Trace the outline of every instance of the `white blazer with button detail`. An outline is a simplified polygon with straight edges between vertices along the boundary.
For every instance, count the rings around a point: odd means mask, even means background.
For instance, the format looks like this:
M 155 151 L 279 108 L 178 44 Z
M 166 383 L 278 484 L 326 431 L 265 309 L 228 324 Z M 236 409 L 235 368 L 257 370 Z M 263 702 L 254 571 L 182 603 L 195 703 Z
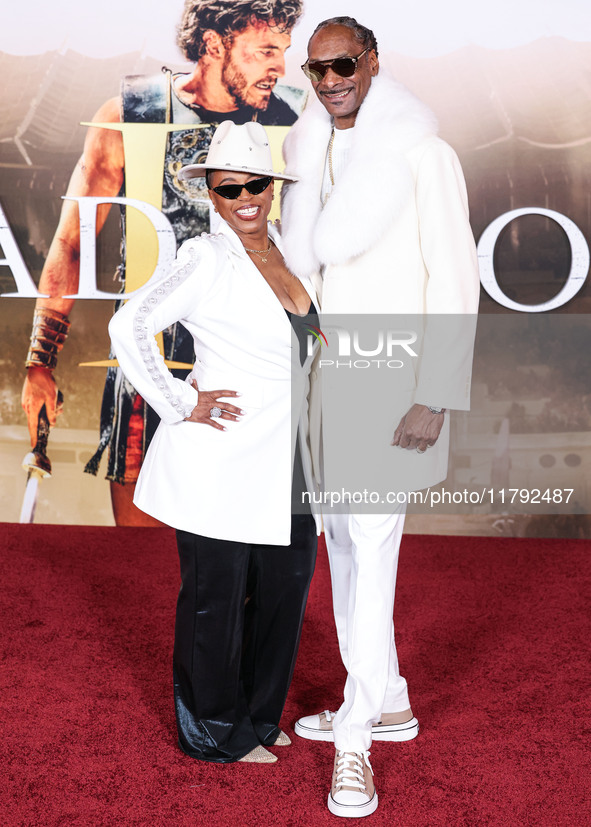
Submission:
M 219 539 L 267 544 L 286 545 L 290 544 L 292 463 L 296 437 L 292 422 L 292 402 L 299 422 L 299 439 L 306 480 L 311 481 L 307 415 L 308 377 L 312 356 L 300 367 L 297 359 L 292 362 L 292 328 L 284 308 L 246 253 L 237 235 L 222 221 L 219 234 L 190 239 L 181 246 L 174 268 L 164 280 L 149 284 L 121 308 L 110 321 L 109 329 L 117 359 L 127 378 L 162 419 L 147 452 L 136 487 L 134 502 L 141 510 L 176 528 Z M 193 335 L 196 359 L 192 374 L 201 390 L 235 390 L 242 396 L 228 399 L 246 412 L 239 422 L 225 422 L 225 433 L 204 424 L 184 421 L 197 403 L 197 393 L 190 383 L 173 377 L 159 352 L 154 335 L 177 320 Z M 304 277 L 302 283 L 314 303 L 317 299 L 311 281 Z M 280 249 L 282 244 L 276 230 L 269 224 L 269 234 Z

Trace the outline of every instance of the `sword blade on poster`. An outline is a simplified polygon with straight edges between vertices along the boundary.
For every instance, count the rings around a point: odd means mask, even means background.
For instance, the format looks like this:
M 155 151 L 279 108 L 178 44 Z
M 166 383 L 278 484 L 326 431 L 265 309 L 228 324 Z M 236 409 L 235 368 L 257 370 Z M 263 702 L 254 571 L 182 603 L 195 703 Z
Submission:
M 34 519 L 35 509 L 37 501 L 38 489 L 40 479 L 51 477 L 51 463 L 47 455 L 47 447 L 50 429 L 45 403 L 39 411 L 35 446 L 23 459 L 22 468 L 28 472 L 27 481 L 19 523 L 32 523 Z M 58 412 L 63 403 L 63 395 L 58 390 L 57 401 Z
M 30 523 L 34 522 L 35 509 L 37 500 L 38 487 L 40 476 L 33 472 L 29 472 L 19 520 L 20 523 Z

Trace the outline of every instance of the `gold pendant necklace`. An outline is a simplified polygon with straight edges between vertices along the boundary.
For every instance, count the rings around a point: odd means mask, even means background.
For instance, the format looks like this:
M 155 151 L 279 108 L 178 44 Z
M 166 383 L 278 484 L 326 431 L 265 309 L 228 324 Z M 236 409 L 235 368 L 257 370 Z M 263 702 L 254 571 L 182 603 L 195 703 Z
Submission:
M 270 252 L 272 248 L 272 240 L 268 238 L 269 244 L 268 249 L 262 250 L 257 250 L 244 247 L 247 252 L 256 254 L 260 258 L 263 263 L 267 263 L 268 257 Z

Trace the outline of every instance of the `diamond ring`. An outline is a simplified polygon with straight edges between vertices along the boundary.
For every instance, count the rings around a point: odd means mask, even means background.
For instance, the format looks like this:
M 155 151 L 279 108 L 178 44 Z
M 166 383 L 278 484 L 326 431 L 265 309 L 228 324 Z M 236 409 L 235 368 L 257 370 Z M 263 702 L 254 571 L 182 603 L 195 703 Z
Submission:
M 210 409 L 210 417 L 213 418 L 218 418 L 222 415 L 222 410 L 219 406 L 215 406 Z

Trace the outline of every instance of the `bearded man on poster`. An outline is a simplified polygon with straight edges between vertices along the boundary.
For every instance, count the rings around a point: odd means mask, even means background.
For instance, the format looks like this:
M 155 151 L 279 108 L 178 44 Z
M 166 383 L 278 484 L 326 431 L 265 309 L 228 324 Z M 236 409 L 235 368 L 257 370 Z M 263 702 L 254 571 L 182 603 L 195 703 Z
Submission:
M 323 314 L 475 314 L 478 306 L 479 280 L 475 245 L 468 219 L 466 189 L 456 153 L 438 137 L 435 115 L 406 89 L 380 70 L 375 34 L 349 17 L 336 17 L 319 24 L 308 43 L 308 60 L 303 67 L 317 95 L 288 135 L 284 145 L 287 172 L 300 180 L 283 189 L 282 220 L 286 263 L 299 276 L 322 273 L 319 289 Z M 392 617 L 398 555 L 405 515 L 403 509 L 391 514 L 325 513 L 325 532 L 331 570 L 334 612 L 341 654 L 348 673 L 341 709 L 303 717 L 296 723 L 296 733 L 309 739 L 334 741 L 336 753 L 328 806 L 333 814 L 346 817 L 368 816 L 378 805 L 368 754 L 372 740 L 407 741 L 418 735 L 418 722 L 411 710 L 406 681 L 399 672 Z M 446 408 L 468 409 L 472 337 L 467 335 L 449 370 L 434 399 L 418 378 L 408 407 L 402 407 L 386 433 L 394 436 L 388 450 L 392 467 L 401 465 L 416 482 L 401 490 L 416 490 L 441 481 L 447 474 L 449 423 Z M 369 399 L 366 424 L 370 430 L 377 401 Z M 349 435 L 349 444 L 359 440 L 360 433 Z M 341 444 L 341 453 L 347 454 L 347 444 Z
M 187 59 L 195 63 L 192 72 L 175 74 L 164 68 L 157 76 L 127 76 L 122 81 L 121 95 L 106 102 L 92 118 L 97 123 L 153 123 L 212 124 L 197 130 L 176 130 L 169 133 L 164 167 L 162 209 L 172 225 L 178 247 L 188 238 L 209 230 L 209 211 L 206 197 L 199 202 L 177 175 L 181 167 L 204 160 L 216 124 L 229 118 L 239 124 L 254 120 L 266 125 L 290 126 L 297 118 L 306 97 L 301 89 L 276 84 L 285 72 L 285 53 L 291 42 L 291 32 L 302 12 L 302 0 L 187 0 L 178 30 L 178 44 Z M 57 229 L 39 282 L 39 291 L 53 298 L 37 300 L 22 400 L 32 441 L 35 445 L 39 412 L 45 404 L 50 425 L 54 426 L 59 409 L 53 371 L 70 326 L 68 316 L 75 302 L 61 297 L 76 294 L 79 278 L 80 234 L 77 202 L 65 199 Z M 133 495 L 142 460 L 159 420 L 118 369 L 109 367 L 102 404 L 99 448 L 85 469 L 95 475 L 103 452 L 109 448 L 107 477 L 111 482 L 111 500 L 117 525 L 150 525 L 156 522 L 133 505 Z M 109 129 L 89 128 L 83 154 L 71 178 L 67 196 L 124 196 L 125 162 L 121 132 Z M 163 332 L 164 355 L 168 361 L 192 364 L 194 359 L 191 336 L 178 323 Z M 110 205 L 100 205 L 97 216 L 97 233 L 103 227 Z M 125 283 L 125 253 L 118 274 Z

